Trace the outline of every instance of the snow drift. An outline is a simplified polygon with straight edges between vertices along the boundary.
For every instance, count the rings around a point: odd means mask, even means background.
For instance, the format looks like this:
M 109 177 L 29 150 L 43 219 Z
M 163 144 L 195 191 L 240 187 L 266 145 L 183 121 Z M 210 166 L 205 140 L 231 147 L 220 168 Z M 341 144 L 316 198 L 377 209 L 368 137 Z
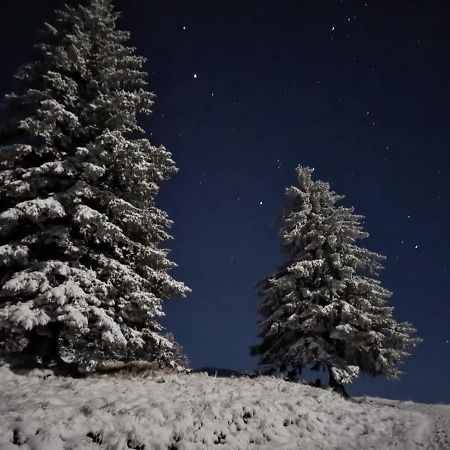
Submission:
M 365 400 L 347 401 L 329 391 L 270 377 L 246 378 L 217 378 L 202 374 L 175 374 L 147 373 L 132 379 L 108 376 L 75 379 L 56 377 L 49 371 L 35 370 L 27 374 L 13 372 L 4 363 L 0 368 L 0 450 L 38 450 L 85 449 L 188 450 L 208 448 L 238 449 L 408 449 L 423 448 L 429 440 L 432 429 L 430 416 L 413 410 L 402 409 L 392 404 Z

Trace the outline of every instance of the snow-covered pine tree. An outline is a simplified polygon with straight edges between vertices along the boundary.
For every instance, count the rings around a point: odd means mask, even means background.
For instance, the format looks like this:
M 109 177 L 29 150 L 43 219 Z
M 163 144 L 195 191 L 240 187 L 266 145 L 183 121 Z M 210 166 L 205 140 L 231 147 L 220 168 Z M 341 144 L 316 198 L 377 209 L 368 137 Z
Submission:
M 154 95 L 146 90 L 145 58 L 136 55 L 134 48 L 128 45 L 129 33 L 116 29 L 118 15 L 110 0 L 89 0 L 85 6 L 67 7 L 58 12 L 54 25 L 46 24 L 46 42 L 37 46 L 41 56 L 34 62 L 24 66 L 17 72 L 18 90 L 5 97 L 4 123 L 0 134 L 0 348 L 4 351 L 21 351 L 41 355 L 45 363 L 56 358 L 76 365 L 85 370 L 93 370 L 104 361 L 123 361 L 146 360 L 168 365 L 179 359 L 178 347 L 158 322 L 164 300 L 188 294 L 189 288 L 172 278 L 168 272 L 176 265 L 168 259 L 168 251 L 159 246 L 170 237 L 168 233 L 171 222 L 166 213 L 154 206 L 159 184 L 178 171 L 170 153 L 162 147 L 156 147 L 143 137 L 144 131 L 138 124 L 138 115 L 150 113 Z
M 337 205 L 344 197 L 332 192 L 328 183 L 312 180 L 313 169 L 299 166 L 296 170 L 298 184 L 288 188 L 286 192 L 289 202 L 284 212 L 281 233 L 284 249 L 289 255 L 289 261 L 274 275 L 262 281 L 260 293 L 264 298 L 258 310 L 263 318 L 259 321 L 261 344 L 252 348 L 252 353 L 260 356 L 261 363 L 272 365 L 283 370 L 300 371 L 304 368 L 328 369 L 330 377 L 330 385 L 345 394 L 343 385 L 352 381 L 361 371 L 373 376 L 380 375 L 395 379 L 400 373 L 397 365 L 421 339 L 412 337 L 414 329 L 409 323 L 397 323 L 392 316 L 393 308 L 385 305 L 392 293 L 381 286 L 378 275 L 384 257 L 357 245 L 357 241 L 369 235 L 363 231 L 362 216 L 354 214 L 354 209 Z

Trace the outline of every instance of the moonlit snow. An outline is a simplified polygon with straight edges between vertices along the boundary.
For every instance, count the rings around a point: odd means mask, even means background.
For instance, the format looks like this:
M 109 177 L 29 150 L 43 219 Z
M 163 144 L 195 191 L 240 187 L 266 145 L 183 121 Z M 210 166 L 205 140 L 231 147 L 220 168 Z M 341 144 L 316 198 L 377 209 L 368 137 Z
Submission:
M 419 405 L 413 403 L 364 398 L 347 401 L 327 390 L 288 382 L 273 377 L 245 378 L 217 378 L 203 374 L 173 374 L 151 373 L 133 378 L 106 376 L 78 380 L 53 376 L 49 371 L 35 370 L 28 374 L 14 373 L 4 364 L 0 369 L 0 450 L 17 450 L 105 449 L 186 450 L 217 448 L 224 449 L 308 449 L 390 449 L 449 448 L 448 437 L 450 407 Z

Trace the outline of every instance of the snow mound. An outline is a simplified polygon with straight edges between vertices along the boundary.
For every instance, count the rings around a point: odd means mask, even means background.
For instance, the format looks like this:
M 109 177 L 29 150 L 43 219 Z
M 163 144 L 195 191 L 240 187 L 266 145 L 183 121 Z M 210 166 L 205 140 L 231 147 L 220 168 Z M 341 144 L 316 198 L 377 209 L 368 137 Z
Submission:
M 231 449 L 387 449 L 391 448 L 408 450 L 424 447 L 433 428 L 427 415 L 410 409 L 404 409 L 369 401 L 347 401 L 326 390 L 288 382 L 273 377 L 245 378 L 215 378 L 203 373 L 191 374 L 168 374 L 148 373 L 142 377 L 130 379 L 107 376 L 78 379 L 56 377 L 47 371 L 35 370 L 26 375 L 12 372 L 7 365 L 0 365 L 0 450 L 41 450 L 84 449 L 189 450 L 210 448 Z

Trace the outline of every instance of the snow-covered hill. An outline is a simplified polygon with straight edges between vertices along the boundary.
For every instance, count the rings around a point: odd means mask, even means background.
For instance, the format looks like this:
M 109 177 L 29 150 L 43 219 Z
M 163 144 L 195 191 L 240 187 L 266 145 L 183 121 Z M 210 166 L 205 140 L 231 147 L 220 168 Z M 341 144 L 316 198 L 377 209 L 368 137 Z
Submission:
M 385 449 L 450 448 L 448 437 L 450 407 L 421 405 L 366 398 L 347 401 L 326 390 L 283 381 L 272 377 L 246 378 L 217 378 L 201 374 L 149 374 L 130 379 L 108 376 L 84 379 L 57 378 L 49 372 L 36 370 L 26 375 L 12 372 L 5 364 L 0 369 L 0 450 L 125 449 L 155 450 L 232 449 L 304 449 Z

